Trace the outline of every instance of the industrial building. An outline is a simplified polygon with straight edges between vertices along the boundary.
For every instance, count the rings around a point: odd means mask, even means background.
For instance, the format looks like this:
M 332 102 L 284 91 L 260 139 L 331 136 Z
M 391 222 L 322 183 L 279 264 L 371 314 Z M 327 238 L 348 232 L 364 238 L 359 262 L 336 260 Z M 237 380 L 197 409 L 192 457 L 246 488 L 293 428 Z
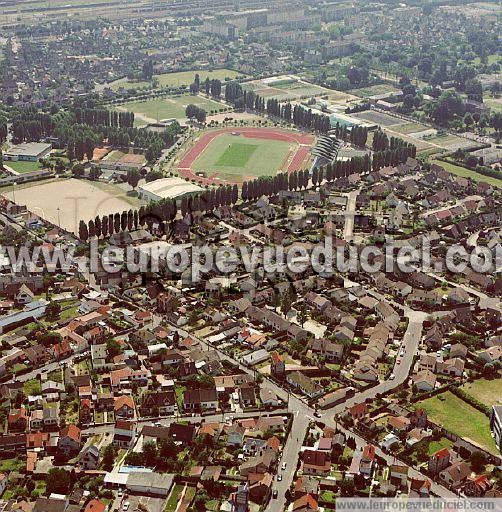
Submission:
M 52 148 L 51 144 L 43 143 L 30 142 L 13 146 L 4 152 L 3 159 L 7 161 L 37 161 L 48 154 Z

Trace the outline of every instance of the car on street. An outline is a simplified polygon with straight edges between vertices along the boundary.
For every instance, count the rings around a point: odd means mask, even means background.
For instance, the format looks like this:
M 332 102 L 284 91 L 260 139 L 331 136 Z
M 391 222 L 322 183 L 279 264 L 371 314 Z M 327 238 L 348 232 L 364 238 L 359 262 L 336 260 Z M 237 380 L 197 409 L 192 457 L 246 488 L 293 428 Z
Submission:
M 322 416 L 321 412 L 317 411 L 315 411 L 314 414 L 315 417 L 319 418 L 323 417 Z
M 282 476 L 283 475 L 279 474 L 277 476 L 277 481 L 282 481 Z
M 287 466 L 287 463 L 285 462 L 283 462 L 282 466 L 282 470 L 285 470 Z
M 128 502 L 127 500 L 123 505 L 122 510 L 125 511 L 123 512 L 128 511 L 130 504 L 129 500 Z
M 393 373 L 391 373 L 389 377 L 390 380 L 394 380 L 395 378 L 395 374 Z
M 274 490 L 272 495 L 273 499 L 276 499 L 278 495 L 278 491 L 276 490 Z
M 401 363 L 401 359 L 399 358 L 397 358 L 396 363 L 397 364 L 399 365 Z
M 400 355 L 401 357 L 405 355 L 405 350 L 403 347 L 400 352 Z

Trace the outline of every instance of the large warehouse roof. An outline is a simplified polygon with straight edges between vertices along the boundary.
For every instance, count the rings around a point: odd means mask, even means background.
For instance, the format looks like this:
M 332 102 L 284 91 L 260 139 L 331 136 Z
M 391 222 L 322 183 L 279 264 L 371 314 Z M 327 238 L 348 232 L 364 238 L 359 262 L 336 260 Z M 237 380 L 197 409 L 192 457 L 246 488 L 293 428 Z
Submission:
M 189 193 L 193 193 L 202 192 L 204 189 L 199 186 L 176 177 L 171 178 L 162 178 L 142 185 L 138 187 L 140 194 L 145 193 L 150 196 L 156 196 L 160 199 L 165 198 L 174 198 L 182 196 Z

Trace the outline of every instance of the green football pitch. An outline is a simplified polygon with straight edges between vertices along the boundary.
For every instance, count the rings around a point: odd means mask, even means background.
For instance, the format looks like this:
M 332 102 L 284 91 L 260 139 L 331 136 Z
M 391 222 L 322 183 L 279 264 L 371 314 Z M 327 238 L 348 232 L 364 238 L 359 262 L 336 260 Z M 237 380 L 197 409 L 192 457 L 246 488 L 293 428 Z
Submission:
M 257 149 L 259 145 L 243 144 L 239 143 L 229 144 L 228 148 L 222 153 L 222 154 L 216 163 L 216 165 L 220 166 L 231 167 L 245 167 L 251 156 Z
M 294 143 L 280 141 L 245 137 L 228 134 L 223 134 L 213 139 L 192 165 L 192 169 L 196 171 L 204 171 L 209 174 L 217 172 L 220 177 L 227 178 L 276 175 L 277 171 L 284 168 L 289 153 L 298 146 Z

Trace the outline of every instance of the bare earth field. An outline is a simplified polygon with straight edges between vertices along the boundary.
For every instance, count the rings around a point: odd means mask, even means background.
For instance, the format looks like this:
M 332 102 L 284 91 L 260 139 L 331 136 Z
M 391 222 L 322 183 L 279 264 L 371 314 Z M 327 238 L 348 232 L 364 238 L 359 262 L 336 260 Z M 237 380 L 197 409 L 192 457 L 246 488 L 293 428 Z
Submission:
M 11 200 L 15 199 L 16 204 L 25 205 L 28 210 L 54 224 L 58 225 L 58 207 L 61 227 L 76 234 L 80 220 L 87 221 L 96 217 L 139 207 L 141 203 L 138 199 L 127 195 L 127 190 L 115 185 L 99 182 L 93 182 L 71 178 L 69 179 L 56 179 L 43 182 L 38 182 L 17 186 L 14 193 L 11 186 L 0 189 L 1 194 Z

